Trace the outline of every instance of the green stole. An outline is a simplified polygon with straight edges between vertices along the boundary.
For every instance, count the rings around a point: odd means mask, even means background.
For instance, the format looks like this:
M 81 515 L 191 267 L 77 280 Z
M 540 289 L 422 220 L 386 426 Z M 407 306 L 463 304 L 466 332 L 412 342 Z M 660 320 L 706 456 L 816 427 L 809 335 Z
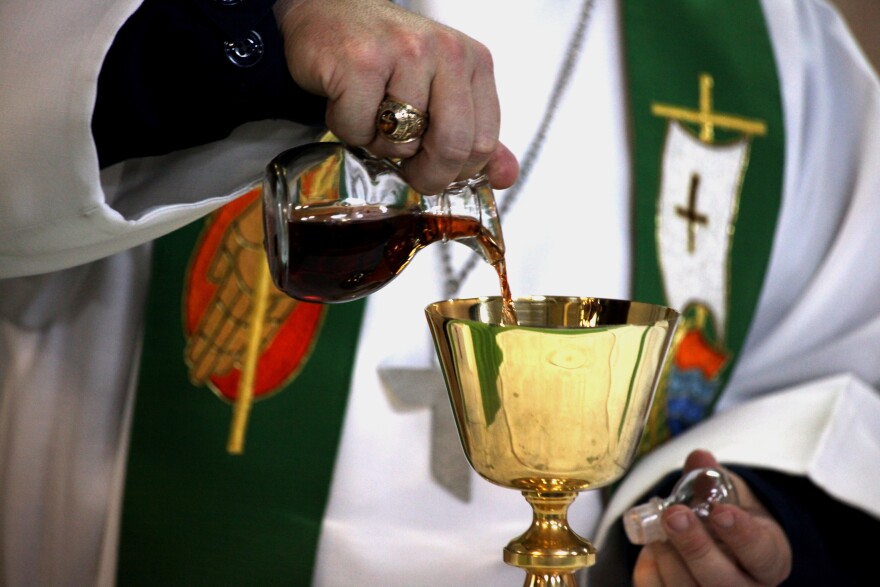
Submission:
M 638 300 L 676 306 L 684 318 L 655 401 L 643 444 L 643 452 L 700 421 L 713 411 L 749 329 L 768 264 L 781 197 L 785 140 L 779 82 L 764 15 L 759 0 L 623 0 L 621 13 L 632 132 L 634 176 L 634 254 L 633 297 Z
M 326 306 L 298 303 L 276 296 L 267 309 L 267 338 L 262 342 L 244 452 L 233 455 L 225 450 L 242 363 L 234 329 L 248 329 L 243 320 L 253 291 L 241 269 L 260 247 L 253 224 L 248 229 L 237 225 L 238 219 L 248 215 L 253 223 L 260 213 L 258 192 L 239 199 L 206 219 L 159 239 L 154 245 L 151 287 L 147 302 L 142 358 L 125 485 L 117 577 L 119 586 L 248 585 L 309 585 L 340 437 L 364 302 Z M 218 303 L 222 275 L 237 281 L 237 295 Z M 204 317 L 221 306 L 223 318 L 206 327 Z M 229 249 L 235 241 L 244 248 Z

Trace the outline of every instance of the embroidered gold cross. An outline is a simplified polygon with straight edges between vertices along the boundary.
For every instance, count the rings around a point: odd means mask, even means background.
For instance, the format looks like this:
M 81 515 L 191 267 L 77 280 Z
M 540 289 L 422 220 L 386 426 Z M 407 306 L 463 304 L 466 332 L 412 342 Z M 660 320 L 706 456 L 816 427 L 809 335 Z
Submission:
M 687 221 L 688 235 L 688 252 L 693 253 L 695 249 L 696 230 L 697 224 L 704 225 L 708 224 L 708 216 L 697 211 L 697 201 L 700 178 L 698 174 L 692 174 L 687 207 L 676 206 L 675 211 L 677 215 L 683 218 Z
M 744 134 L 762 136 L 766 134 L 766 125 L 764 121 L 713 111 L 713 101 L 712 90 L 715 82 L 711 75 L 702 72 L 699 77 L 700 96 L 699 101 L 699 110 L 695 110 L 661 103 L 652 103 L 652 112 L 655 116 L 700 125 L 699 139 L 704 143 L 712 144 L 716 127 L 734 131 L 738 131 Z
M 651 105 L 652 114 L 656 116 L 687 123 L 699 125 L 699 141 L 711 145 L 714 141 L 716 127 L 753 136 L 764 136 L 768 129 L 764 121 L 714 111 L 713 95 L 714 79 L 710 74 L 701 73 L 699 77 L 699 109 L 697 110 L 655 102 Z M 696 207 L 700 176 L 692 175 L 687 207 L 677 206 L 675 213 L 687 220 L 688 238 L 688 252 L 693 253 L 695 249 L 696 230 L 698 224 L 703 225 L 708 224 L 708 217 L 698 212 Z

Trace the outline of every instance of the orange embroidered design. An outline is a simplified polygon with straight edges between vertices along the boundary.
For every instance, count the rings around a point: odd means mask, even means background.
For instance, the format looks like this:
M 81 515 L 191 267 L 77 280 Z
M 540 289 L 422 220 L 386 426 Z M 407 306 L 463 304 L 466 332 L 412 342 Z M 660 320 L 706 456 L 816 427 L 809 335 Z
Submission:
M 185 356 L 191 381 L 197 385 L 206 385 L 223 399 L 234 401 L 237 395 L 248 341 L 249 324 L 260 262 L 264 264 L 261 188 L 255 189 L 218 210 L 207 221 L 190 260 L 183 299 L 183 326 L 187 341 Z M 316 341 L 326 310 L 325 306 L 292 300 L 270 284 L 264 321 L 260 326 L 261 333 L 253 393 L 254 399 L 262 399 L 288 384 L 306 364 Z

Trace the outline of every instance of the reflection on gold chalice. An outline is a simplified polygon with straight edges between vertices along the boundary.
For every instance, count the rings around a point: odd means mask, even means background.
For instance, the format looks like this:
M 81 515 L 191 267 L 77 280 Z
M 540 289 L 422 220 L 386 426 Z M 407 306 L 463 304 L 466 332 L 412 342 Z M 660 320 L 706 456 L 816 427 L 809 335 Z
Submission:
M 526 571 L 526 587 L 575 586 L 574 571 L 595 564 L 596 550 L 590 542 L 574 533 L 567 523 L 567 510 L 579 492 L 611 484 L 625 473 L 635 454 L 679 314 L 671 309 L 646 303 L 593 298 L 539 296 L 514 299 L 517 323 L 511 326 L 502 320 L 502 299 L 497 297 L 448 300 L 428 305 L 426 312 L 467 459 L 477 473 L 494 484 L 521 491 L 533 509 L 532 526 L 503 549 L 504 561 Z

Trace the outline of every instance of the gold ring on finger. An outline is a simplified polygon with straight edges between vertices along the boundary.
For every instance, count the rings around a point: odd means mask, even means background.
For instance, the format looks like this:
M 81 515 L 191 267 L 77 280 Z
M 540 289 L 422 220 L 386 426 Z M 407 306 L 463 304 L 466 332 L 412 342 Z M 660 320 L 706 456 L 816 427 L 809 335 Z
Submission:
M 409 104 L 388 95 L 380 105 L 377 112 L 376 125 L 377 129 L 381 135 L 391 142 L 400 144 L 411 142 L 420 138 L 428 127 L 428 114 Z

